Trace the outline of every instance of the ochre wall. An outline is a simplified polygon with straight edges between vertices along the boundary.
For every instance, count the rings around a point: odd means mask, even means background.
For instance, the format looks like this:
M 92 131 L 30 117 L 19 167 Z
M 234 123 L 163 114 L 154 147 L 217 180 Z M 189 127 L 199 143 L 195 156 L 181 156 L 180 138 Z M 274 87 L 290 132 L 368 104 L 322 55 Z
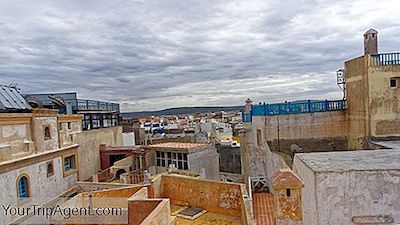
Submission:
M 242 214 L 242 195 L 241 186 L 237 184 L 232 184 L 207 180 L 200 180 L 188 178 L 184 178 L 167 176 L 162 176 L 162 191 L 161 196 L 156 197 L 169 197 L 172 204 L 192 206 L 195 207 L 199 207 L 207 210 L 213 212 L 227 215 L 240 217 Z
M 350 150 L 363 149 L 368 149 L 368 142 L 366 141 L 366 137 L 368 133 L 368 125 L 367 127 L 368 119 L 368 109 L 367 105 L 368 101 L 368 89 L 367 70 L 366 72 L 367 64 L 367 58 L 363 56 L 345 62 L 346 80 L 346 90 L 348 121 L 348 145 Z
M 128 218 L 128 224 L 131 225 L 140 225 L 152 212 L 158 205 L 162 201 L 137 200 L 133 201 L 129 201 L 128 206 L 128 213 L 129 211 Z
M 400 66 L 391 66 L 369 67 L 368 71 L 369 89 L 369 97 L 370 127 L 370 135 L 373 137 L 387 137 L 400 136 L 400 88 L 390 88 L 390 78 L 395 77 L 400 77 Z M 399 84 L 400 80 L 398 80 Z

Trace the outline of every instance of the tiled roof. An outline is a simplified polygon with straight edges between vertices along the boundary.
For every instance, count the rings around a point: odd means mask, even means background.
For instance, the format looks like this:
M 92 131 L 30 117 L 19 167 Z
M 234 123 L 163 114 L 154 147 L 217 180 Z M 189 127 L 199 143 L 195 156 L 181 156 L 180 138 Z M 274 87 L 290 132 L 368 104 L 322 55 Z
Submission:
M 275 212 L 274 199 L 274 195 L 270 193 L 253 193 L 253 208 L 254 218 L 257 225 L 276 225 L 275 220 Z
M 283 189 L 292 188 L 300 188 L 304 187 L 304 183 L 302 181 L 292 170 L 288 169 L 281 169 L 274 174 L 272 178 L 272 186 L 275 188 L 273 189 L 278 189 L 285 188 Z
M 156 148 L 171 148 L 188 149 L 195 148 L 207 145 L 206 143 L 193 143 L 175 142 L 165 142 L 167 143 L 161 143 L 147 146 L 149 147 Z

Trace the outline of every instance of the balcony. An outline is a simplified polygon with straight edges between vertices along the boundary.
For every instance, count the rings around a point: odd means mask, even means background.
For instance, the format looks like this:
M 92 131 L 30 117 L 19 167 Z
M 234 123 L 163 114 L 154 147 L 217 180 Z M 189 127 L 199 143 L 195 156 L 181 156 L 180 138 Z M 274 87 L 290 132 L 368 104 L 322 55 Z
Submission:
M 346 110 L 347 108 L 345 100 L 339 100 L 327 101 L 329 100 L 321 101 L 313 101 L 309 100 L 304 102 L 287 103 L 267 104 L 252 105 L 252 111 L 247 113 L 242 113 L 242 118 L 243 122 L 252 122 L 252 116 L 265 116 L 280 115 L 293 114 L 310 113 L 331 111 Z
M 371 65 L 374 66 L 387 66 L 396 65 L 400 65 L 400 53 L 383 53 L 381 54 L 375 54 L 371 55 Z

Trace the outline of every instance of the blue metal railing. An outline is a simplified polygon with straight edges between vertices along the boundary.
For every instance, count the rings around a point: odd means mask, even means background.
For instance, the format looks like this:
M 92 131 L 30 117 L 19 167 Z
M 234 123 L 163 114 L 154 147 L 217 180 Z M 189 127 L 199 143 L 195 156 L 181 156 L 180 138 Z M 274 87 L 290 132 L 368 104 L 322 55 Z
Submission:
M 331 101 L 327 100 L 323 101 L 313 101 L 309 100 L 304 102 L 287 103 L 269 104 L 263 103 L 265 104 L 252 105 L 252 111 L 247 113 L 242 113 L 242 118 L 243 122 L 252 122 L 252 116 L 265 116 L 278 115 L 293 114 L 308 113 L 321 112 L 332 111 L 343 110 L 347 109 L 346 102 L 345 100 L 337 100 Z
M 371 65 L 373 66 L 377 66 L 396 65 L 400 65 L 400 53 L 383 53 L 381 54 L 375 54 L 371 55 Z

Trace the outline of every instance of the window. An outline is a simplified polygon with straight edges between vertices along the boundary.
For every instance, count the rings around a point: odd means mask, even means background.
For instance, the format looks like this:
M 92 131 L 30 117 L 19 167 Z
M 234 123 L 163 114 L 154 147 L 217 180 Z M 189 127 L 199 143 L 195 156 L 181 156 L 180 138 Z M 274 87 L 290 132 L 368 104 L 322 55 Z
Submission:
M 101 115 L 92 115 L 92 122 L 91 120 L 92 124 L 92 128 L 96 129 L 97 128 L 101 128 Z
M 59 129 L 60 131 L 64 129 L 63 128 L 62 125 L 64 124 L 60 123 L 59 124 Z
M 257 146 L 261 146 L 262 142 L 262 132 L 261 134 L 262 131 L 258 129 L 257 130 Z
M 50 126 L 44 126 L 44 140 L 48 140 L 51 139 Z
M 398 87 L 397 83 L 397 79 L 395 78 L 391 78 L 390 81 L 390 87 L 393 88 L 397 88 Z
M 82 121 L 82 125 L 84 130 L 89 130 L 91 129 L 90 124 L 90 115 L 86 114 L 85 116 L 84 114 L 84 117 Z
M 286 189 L 286 197 L 290 197 L 291 195 L 291 190 L 290 189 Z
M 103 115 L 103 127 L 111 127 L 112 125 L 112 115 Z
M 169 167 L 169 165 L 175 165 L 175 167 L 181 170 L 189 170 L 188 163 L 187 153 L 166 152 L 157 151 L 156 154 L 156 160 L 157 166 L 162 167 Z
M 54 168 L 53 161 L 50 161 L 46 163 L 46 167 L 47 177 L 49 177 L 53 175 L 54 175 Z
M 71 130 L 71 122 L 68 122 L 67 126 L 69 130 L 70 128 Z
M 18 196 L 20 201 L 24 201 L 28 199 L 29 197 L 29 180 L 27 176 L 25 175 L 24 175 L 20 177 L 17 182 L 18 190 Z
M 73 155 L 71 156 L 65 157 L 64 160 L 64 171 L 68 171 L 74 169 L 75 169 L 75 156 Z

